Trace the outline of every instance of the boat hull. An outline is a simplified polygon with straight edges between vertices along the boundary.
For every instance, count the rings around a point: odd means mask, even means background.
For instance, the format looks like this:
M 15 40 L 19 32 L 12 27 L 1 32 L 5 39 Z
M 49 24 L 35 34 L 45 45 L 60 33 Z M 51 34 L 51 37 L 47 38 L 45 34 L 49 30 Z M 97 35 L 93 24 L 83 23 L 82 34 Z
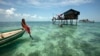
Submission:
M 0 47 L 4 46 L 13 41 L 20 37 L 24 34 L 25 30 L 21 29 L 22 31 L 19 32 L 15 34 L 10 36 L 3 39 L 0 39 Z

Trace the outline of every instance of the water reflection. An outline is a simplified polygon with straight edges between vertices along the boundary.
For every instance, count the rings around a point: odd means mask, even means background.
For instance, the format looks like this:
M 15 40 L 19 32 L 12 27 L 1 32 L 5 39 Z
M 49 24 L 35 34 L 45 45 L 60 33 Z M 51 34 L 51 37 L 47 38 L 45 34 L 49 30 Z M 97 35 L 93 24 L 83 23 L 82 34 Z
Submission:
M 24 34 L 23 38 L 20 38 L 15 42 L 9 45 L 2 48 L 0 48 L 0 56 L 9 56 L 7 55 L 14 56 L 100 56 L 100 54 L 98 53 L 100 53 L 99 49 L 100 51 L 100 44 L 98 43 L 100 43 L 99 39 L 100 41 L 99 35 L 99 31 L 98 31 L 94 33 L 94 29 L 93 31 L 89 29 L 91 28 L 88 27 L 88 25 L 80 26 L 81 25 L 75 26 L 71 26 L 69 25 L 61 27 L 52 25 L 44 24 L 40 25 L 36 26 L 38 25 L 36 25 L 33 27 L 31 31 L 32 31 L 32 35 L 34 39 L 35 40 L 31 40 L 28 35 L 29 34 Z M 33 23 L 30 25 L 33 26 Z
M 28 39 L 18 39 L 16 40 L 12 43 L 6 46 L 2 47 L 0 47 L 0 56 L 9 56 L 7 55 L 14 56 L 12 55 L 16 52 L 17 48 L 21 46 L 21 44 L 25 43 L 27 40 Z

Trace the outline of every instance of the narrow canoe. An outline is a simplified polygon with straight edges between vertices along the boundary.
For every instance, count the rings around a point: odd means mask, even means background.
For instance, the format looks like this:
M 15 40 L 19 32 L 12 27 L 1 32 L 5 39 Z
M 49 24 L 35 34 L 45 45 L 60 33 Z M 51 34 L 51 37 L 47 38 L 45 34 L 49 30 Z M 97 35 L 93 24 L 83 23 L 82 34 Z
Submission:
M 23 35 L 25 31 L 25 30 L 21 28 L 19 29 L 13 30 L 1 33 L 0 34 L 0 47 L 9 43 L 13 41 L 14 40 L 15 40 Z

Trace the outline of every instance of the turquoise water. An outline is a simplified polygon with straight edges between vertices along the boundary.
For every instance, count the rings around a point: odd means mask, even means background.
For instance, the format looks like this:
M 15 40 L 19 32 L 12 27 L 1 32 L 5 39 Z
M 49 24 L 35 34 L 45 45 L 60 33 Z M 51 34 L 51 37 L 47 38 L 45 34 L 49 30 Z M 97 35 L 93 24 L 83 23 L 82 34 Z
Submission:
M 62 28 L 57 25 L 54 25 L 50 22 L 28 22 L 27 24 L 30 26 L 32 35 L 34 39 L 35 40 L 31 40 L 31 39 L 27 33 L 26 33 L 20 38 L 15 41 L 11 44 L 4 47 L 0 48 L 0 56 L 100 56 L 100 23 L 78 23 L 78 25 L 77 26 L 73 26 L 67 25 L 62 27 Z M 0 32 L 2 32 L 8 30 L 17 29 L 21 27 L 20 22 L 0 22 Z

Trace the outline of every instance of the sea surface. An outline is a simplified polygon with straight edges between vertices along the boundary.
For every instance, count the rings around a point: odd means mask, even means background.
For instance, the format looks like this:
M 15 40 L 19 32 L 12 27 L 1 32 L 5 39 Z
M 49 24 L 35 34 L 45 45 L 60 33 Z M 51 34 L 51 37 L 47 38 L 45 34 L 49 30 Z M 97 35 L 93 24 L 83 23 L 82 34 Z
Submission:
M 0 48 L 0 56 L 100 56 L 100 24 L 99 22 L 95 23 L 78 23 L 77 27 L 76 25 L 70 26 L 72 25 L 64 25 L 63 27 L 59 27 L 59 25 L 55 25 L 50 22 L 27 22 L 27 23 L 31 29 L 31 34 L 34 39 L 33 41 L 29 36 L 27 32 L 25 32 L 23 36 L 14 41 L 10 44 L 6 46 Z M 0 32 L 2 32 L 15 29 L 21 28 L 21 23 L 19 22 L 0 22 Z

